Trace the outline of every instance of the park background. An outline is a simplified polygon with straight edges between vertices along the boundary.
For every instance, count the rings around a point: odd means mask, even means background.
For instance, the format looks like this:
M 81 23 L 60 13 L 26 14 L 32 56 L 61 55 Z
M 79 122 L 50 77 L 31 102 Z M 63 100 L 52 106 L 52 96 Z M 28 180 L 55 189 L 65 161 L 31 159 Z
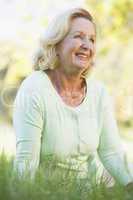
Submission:
M 93 71 L 93 76 L 104 82 L 107 86 L 114 99 L 116 115 L 117 120 L 123 145 L 127 153 L 128 159 L 133 167 L 133 89 L 133 82 L 132 75 L 133 71 L 132 64 L 132 49 L 133 39 L 132 35 L 133 27 L 133 4 L 132 0 L 77 0 L 73 1 L 69 0 L 25 0 L 21 1 L 15 0 L 0 0 L 0 29 L 1 27 L 0 36 L 0 152 L 4 150 L 7 156 L 15 155 L 15 136 L 12 124 L 12 118 L 13 102 L 17 91 L 23 79 L 27 77 L 32 71 L 33 56 L 38 46 L 39 38 L 43 33 L 49 21 L 53 19 L 55 15 L 63 9 L 66 9 L 72 7 L 81 6 L 88 9 L 94 17 L 97 25 L 97 52 L 94 73 Z

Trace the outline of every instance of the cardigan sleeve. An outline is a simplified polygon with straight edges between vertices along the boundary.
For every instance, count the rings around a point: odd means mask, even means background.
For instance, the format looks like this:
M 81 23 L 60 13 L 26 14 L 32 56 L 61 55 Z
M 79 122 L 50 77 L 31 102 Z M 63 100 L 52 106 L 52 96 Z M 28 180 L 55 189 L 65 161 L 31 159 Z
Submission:
M 14 104 L 13 119 L 13 124 L 16 136 L 16 155 L 14 163 L 15 169 L 19 172 L 17 173 L 21 174 L 27 170 L 30 172 L 31 176 L 34 175 L 35 172 L 39 164 L 40 157 L 41 141 L 41 134 L 43 126 L 44 120 L 44 115 L 43 110 L 44 112 L 43 105 L 41 99 L 41 97 L 37 91 L 38 90 L 34 91 L 30 88 L 27 88 L 22 86 L 19 90 L 16 97 Z
M 100 135 L 100 139 L 98 148 L 98 152 L 100 159 L 102 162 L 104 166 L 108 171 L 120 184 L 125 185 L 133 181 L 133 178 L 130 171 L 126 155 L 124 151 L 123 150 L 119 133 L 116 120 L 115 121 L 114 110 L 113 101 L 108 93 L 104 87 L 103 89 L 101 101 L 102 107 L 102 127 Z

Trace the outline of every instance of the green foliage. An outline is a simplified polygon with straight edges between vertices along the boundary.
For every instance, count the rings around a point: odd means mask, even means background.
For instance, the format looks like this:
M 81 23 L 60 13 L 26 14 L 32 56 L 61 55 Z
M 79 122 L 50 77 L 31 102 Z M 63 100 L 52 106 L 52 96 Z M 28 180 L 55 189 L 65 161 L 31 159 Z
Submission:
M 118 40 L 122 41 L 124 39 L 129 40 L 131 36 L 133 27 L 132 19 L 133 15 L 133 11 L 132 13 L 133 7 L 132 0 L 117 0 L 119 1 L 112 0 L 108 1 L 104 0 L 100 1 L 95 0 L 86 0 L 86 4 L 89 9 L 90 9 L 91 13 L 95 16 L 96 24 L 97 24 L 101 27 L 101 32 L 102 36 L 107 36 L 111 34 L 111 37 L 117 37 L 117 41 Z
M 56 160 L 46 160 L 42 163 L 37 172 L 34 178 L 27 174 L 26 173 L 22 175 L 18 175 L 14 169 L 13 171 L 13 164 L 12 160 L 7 160 L 5 155 L 2 154 L 0 158 L 0 199 L 5 200 L 38 200 L 36 199 L 43 200 L 72 200 L 106 200 L 104 199 L 113 200 L 131 200 L 132 198 L 131 194 L 126 191 L 124 187 L 117 185 L 111 188 L 107 188 L 106 186 L 102 181 L 99 185 L 94 182 L 90 182 L 90 179 L 86 178 L 82 179 L 77 178 L 77 174 L 71 170 L 67 169 L 62 169 L 56 166 Z
M 124 126 L 124 127 L 132 130 L 133 125 L 132 120 L 133 122 L 133 99 L 132 74 L 133 71 L 132 66 L 132 40 L 133 24 L 132 20 L 133 16 L 133 5 L 132 0 L 107 0 L 109 1 L 104 0 L 100 1 L 96 0 L 86 0 L 86 6 L 90 11 L 94 17 L 96 22 L 97 30 L 97 50 L 96 67 L 95 74 L 96 78 L 100 79 L 105 82 L 105 83 L 109 88 L 111 92 L 114 97 L 116 108 L 116 115 L 120 125 Z

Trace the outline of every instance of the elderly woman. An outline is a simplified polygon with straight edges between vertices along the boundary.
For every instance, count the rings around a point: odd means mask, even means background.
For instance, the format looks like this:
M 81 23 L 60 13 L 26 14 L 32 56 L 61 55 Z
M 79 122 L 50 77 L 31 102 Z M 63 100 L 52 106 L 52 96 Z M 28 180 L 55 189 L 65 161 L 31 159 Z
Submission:
M 93 62 L 95 54 L 96 36 L 96 27 L 92 17 L 87 10 L 79 8 L 75 8 L 64 13 L 56 18 L 49 26 L 41 42 L 41 50 L 35 63 L 35 71 L 23 81 L 15 99 L 13 121 L 17 139 L 16 144 L 16 154 L 15 165 L 21 174 L 26 169 L 27 163 L 30 171 L 34 174 L 44 156 L 56 155 L 60 159 L 59 166 L 65 167 L 71 163 L 75 170 L 80 162 L 81 171 L 89 173 L 93 172 L 96 167 L 97 154 L 104 166 L 112 176 L 121 184 L 126 185 L 133 181 L 125 159 L 125 155 L 120 147 L 120 140 L 119 136 L 111 99 L 104 85 L 100 82 L 92 79 L 89 75 L 93 67 Z M 85 164 L 82 166 L 81 161 Z

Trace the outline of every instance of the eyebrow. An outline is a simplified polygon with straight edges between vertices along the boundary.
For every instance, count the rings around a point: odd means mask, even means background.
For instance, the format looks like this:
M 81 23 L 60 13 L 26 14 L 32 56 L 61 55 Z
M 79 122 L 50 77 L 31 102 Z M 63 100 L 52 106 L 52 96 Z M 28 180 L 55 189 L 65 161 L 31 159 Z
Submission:
M 70 33 L 72 34 L 79 33 L 82 34 L 86 34 L 84 32 L 80 31 L 76 31 L 74 32 Z M 88 36 L 95 37 L 96 37 L 96 35 L 92 34 Z

